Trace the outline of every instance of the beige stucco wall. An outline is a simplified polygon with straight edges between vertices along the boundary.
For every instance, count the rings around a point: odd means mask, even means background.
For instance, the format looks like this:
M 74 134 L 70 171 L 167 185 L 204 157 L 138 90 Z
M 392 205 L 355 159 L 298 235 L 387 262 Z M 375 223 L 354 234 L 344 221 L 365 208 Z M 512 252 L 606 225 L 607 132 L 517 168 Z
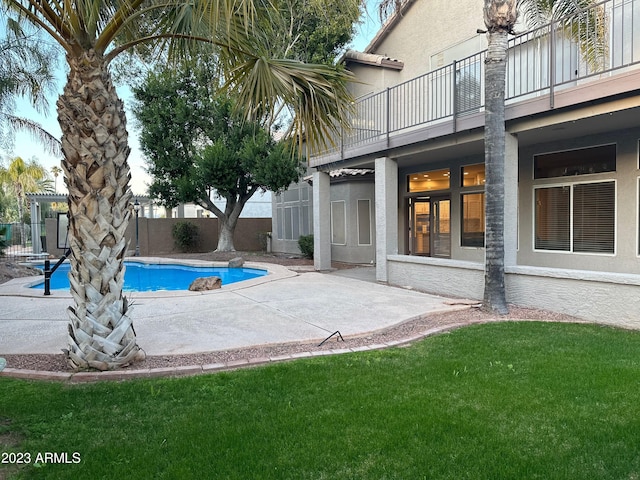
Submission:
M 367 264 L 375 262 L 375 199 L 374 184 L 372 180 L 364 182 L 360 181 L 332 184 L 330 190 L 331 201 L 344 201 L 346 213 L 346 244 L 341 245 L 331 244 L 331 257 L 332 261 L 361 264 Z M 371 228 L 370 238 L 371 245 L 358 245 L 358 229 L 357 204 L 358 200 L 370 200 L 370 215 L 369 219 Z
M 404 69 L 396 74 L 384 73 L 384 84 L 372 81 L 366 75 L 363 79 L 377 88 L 391 86 L 410 79 L 434 69 L 437 65 L 431 65 L 431 56 L 456 45 L 485 35 L 476 33 L 477 28 L 484 28 L 484 24 L 482 11 L 484 2 L 480 0 L 469 0 L 454 2 L 446 0 L 417 0 L 410 5 L 399 20 L 395 22 L 386 35 L 369 53 L 381 54 L 404 62 Z M 456 51 L 462 57 L 476 53 L 483 40 L 469 42 L 468 48 Z
M 505 280 L 507 299 L 509 303 L 527 307 L 544 309 L 574 316 L 581 319 L 629 328 L 640 328 L 640 280 L 637 275 L 595 272 L 590 271 L 518 266 L 506 268 Z M 442 295 L 482 301 L 484 290 L 484 270 L 482 264 L 442 259 L 393 255 L 388 257 L 389 284 Z

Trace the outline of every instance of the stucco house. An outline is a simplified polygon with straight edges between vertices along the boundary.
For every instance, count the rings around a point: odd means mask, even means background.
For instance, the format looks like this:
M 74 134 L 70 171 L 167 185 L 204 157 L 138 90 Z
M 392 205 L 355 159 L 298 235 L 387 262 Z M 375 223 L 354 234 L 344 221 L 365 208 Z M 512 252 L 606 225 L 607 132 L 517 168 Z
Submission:
M 482 299 L 484 284 L 484 34 L 475 32 L 483 28 L 482 1 L 406 0 L 403 9 L 385 24 L 364 52 L 348 52 L 342 60 L 360 81 L 351 85 L 357 101 L 351 129 L 336 139 L 336 147 L 309 157 L 313 181 L 298 188 L 299 200 L 306 199 L 295 211 L 292 189 L 274 200 L 274 249 L 288 233 L 293 241 L 295 221 L 299 231 L 314 232 L 316 270 L 329 269 L 332 259 L 363 263 L 367 247 L 379 281 L 445 295 Z M 596 60 L 587 61 L 580 48 L 556 23 L 511 37 L 507 65 L 505 235 L 506 288 L 508 302 L 572 314 L 582 318 L 638 327 L 640 319 L 640 0 L 606 0 L 596 6 L 594 30 L 603 32 L 608 46 Z M 353 192 L 347 187 L 355 177 L 343 176 L 340 185 L 331 172 L 352 170 L 369 171 L 369 189 Z M 360 245 L 359 239 L 367 224 L 371 231 L 370 245 Z M 365 220 L 366 199 L 369 203 L 370 218 Z M 575 17 L 571 25 L 580 28 L 580 18 Z

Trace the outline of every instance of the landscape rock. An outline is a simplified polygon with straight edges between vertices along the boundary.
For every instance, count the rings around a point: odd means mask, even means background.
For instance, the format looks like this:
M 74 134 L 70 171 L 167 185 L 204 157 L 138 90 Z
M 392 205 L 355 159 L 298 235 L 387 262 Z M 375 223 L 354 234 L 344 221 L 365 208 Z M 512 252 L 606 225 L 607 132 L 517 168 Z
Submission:
M 191 291 L 206 291 L 211 290 L 220 289 L 222 285 L 221 278 L 216 276 L 210 277 L 203 277 L 197 278 L 190 284 L 189 289 Z
M 40 269 L 12 262 L 4 261 L 0 263 L 0 284 L 15 278 L 30 276 L 42 275 L 43 273 Z
M 228 268 L 242 268 L 244 264 L 244 259 L 241 257 L 235 257 L 228 262 Z

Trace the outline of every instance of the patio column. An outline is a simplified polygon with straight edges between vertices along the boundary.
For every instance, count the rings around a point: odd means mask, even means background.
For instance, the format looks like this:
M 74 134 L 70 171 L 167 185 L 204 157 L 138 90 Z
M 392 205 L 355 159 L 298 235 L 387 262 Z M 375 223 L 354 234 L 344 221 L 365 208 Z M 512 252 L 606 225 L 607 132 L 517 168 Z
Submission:
M 328 173 L 317 171 L 312 175 L 313 189 L 313 215 L 314 237 L 314 268 L 319 271 L 331 269 L 331 224 L 330 209 L 331 205 L 330 200 L 330 178 Z
M 504 183 L 505 187 L 504 208 L 504 230 L 505 266 L 513 266 L 517 264 L 518 228 L 518 140 L 516 135 L 507 132 L 505 136 L 505 160 Z
M 376 233 L 376 280 L 382 282 L 388 282 L 387 254 L 398 254 L 398 168 L 396 160 L 386 157 L 382 157 L 375 160 L 375 211 Z
M 34 199 L 30 199 L 30 206 L 31 228 L 32 249 L 32 253 L 37 254 L 42 253 L 40 221 L 40 204 L 36 201 Z

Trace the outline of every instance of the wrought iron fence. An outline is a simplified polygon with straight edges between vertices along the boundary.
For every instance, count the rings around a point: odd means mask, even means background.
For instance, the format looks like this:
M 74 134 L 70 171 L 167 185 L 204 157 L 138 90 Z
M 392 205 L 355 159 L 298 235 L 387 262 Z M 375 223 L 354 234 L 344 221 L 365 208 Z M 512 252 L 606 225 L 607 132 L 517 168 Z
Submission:
M 616 71 L 637 65 L 640 61 L 640 0 L 606 0 L 590 8 L 556 20 L 547 25 L 510 38 L 507 59 L 506 100 L 511 103 L 542 94 L 549 94 L 551 108 L 553 108 L 553 91 L 574 86 L 591 79 L 611 75 Z M 350 120 L 352 128 L 333 140 L 335 147 L 315 156 L 320 157 L 370 142 L 378 141 L 394 133 L 480 111 L 484 108 L 484 60 L 487 51 L 483 51 L 382 91 L 359 99 L 354 106 L 354 113 Z
M 44 233 L 44 223 L 27 224 L 25 223 L 0 223 L 0 258 L 16 261 L 35 259 L 44 256 L 46 251 L 46 237 Z

